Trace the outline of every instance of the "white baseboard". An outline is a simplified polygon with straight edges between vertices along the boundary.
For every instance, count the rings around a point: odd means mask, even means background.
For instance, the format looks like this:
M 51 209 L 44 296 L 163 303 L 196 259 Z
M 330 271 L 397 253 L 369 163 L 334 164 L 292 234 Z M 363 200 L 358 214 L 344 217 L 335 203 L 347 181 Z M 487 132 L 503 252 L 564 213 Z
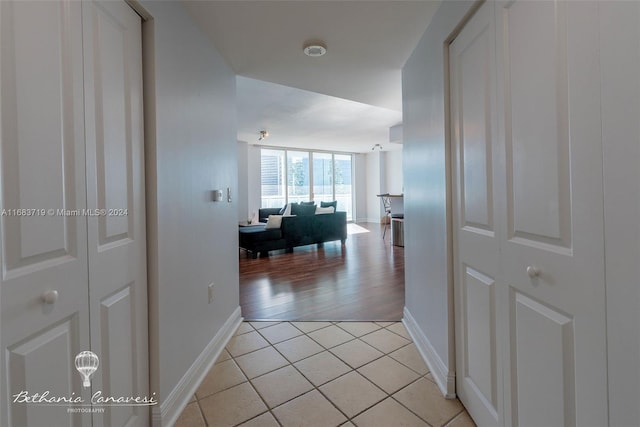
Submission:
M 381 223 L 380 218 L 358 218 L 354 221 L 357 223 Z
M 232 314 L 209 343 L 169 394 L 169 395 L 161 404 L 154 407 L 152 413 L 152 427 L 158 427 L 173 426 L 184 409 L 191 399 L 199 385 L 222 352 L 242 321 L 240 306 Z
M 456 399 L 455 384 L 455 373 L 449 370 L 437 353 L 426 336 L 422 331 L 407 308 L 405 306 L 404 311 L 403 322 L 419 352 L 427 365 L 432 375 L 445 398 L 452 399 Z

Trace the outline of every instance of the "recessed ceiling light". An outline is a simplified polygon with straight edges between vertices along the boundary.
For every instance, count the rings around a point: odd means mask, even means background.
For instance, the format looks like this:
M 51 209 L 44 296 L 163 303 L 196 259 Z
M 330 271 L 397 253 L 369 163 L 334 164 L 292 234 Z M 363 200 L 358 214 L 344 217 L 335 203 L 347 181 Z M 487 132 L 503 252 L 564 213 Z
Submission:
M 305 45 L 303 50 L 306 55 L 312 57 L 319 57 L 325 55 L 327 51 L 326 46 L 320 43 L 314 42 L 315 43 L 307 44 Z

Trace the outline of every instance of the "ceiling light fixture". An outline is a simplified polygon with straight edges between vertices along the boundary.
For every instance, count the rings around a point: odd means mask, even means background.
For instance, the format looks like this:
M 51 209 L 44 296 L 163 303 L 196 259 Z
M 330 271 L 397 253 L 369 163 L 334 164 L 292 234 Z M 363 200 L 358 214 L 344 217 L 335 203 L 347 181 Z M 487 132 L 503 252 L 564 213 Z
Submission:
M 376 151 L 375 150 L 377 147 L 381 152 L 383 148 L 381 144 L 378 143 L 376 144 L 372 147 L 372 151 Z
M 259 135 L 258 141 L 261 141 L 265 139 L 269 136 L 269 132 L 265 130 L 261 130 L 259 133 L 260 137 Z
M 306 55 L 310 57 L 320 57 L 326 54 L 327 50 L 326 45 L 322 42 L 314 41 L 305 43 L 303 50 Z

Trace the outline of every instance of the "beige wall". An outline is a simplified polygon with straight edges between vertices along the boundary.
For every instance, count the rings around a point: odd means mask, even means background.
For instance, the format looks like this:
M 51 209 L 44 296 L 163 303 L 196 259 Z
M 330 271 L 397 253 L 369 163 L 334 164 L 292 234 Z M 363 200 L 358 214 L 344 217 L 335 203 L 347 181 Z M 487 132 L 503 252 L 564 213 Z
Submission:
M 422 38 L 403 69 L 403 141 L 405 235 L 405 291 L 406 309 L 411 315 L 419 332 L 435 357 L 445 376 L 448 370 L 453 368 L 449 362 L 453 343 L 450 339 L 448 299 L 449 284 L 448 256 L 450 248 L 447 239 L 447 218 L 446 214 L 447 194 L 447 147 L 445 143 L 444 66 L 444 43 L 472 6 L 472 1 L 445 1 L 439 8 Z
M 231 187 L 233 196 L 237 196 L 237 158 L 235 92 L 235 76 L 209 41 L 197 27 L 180 2 L 143 1 L 142 5 L 152 16 L 152 24 L 154 41 L 152 65 L 155 69 L 155 81 L 145 88 L 156 93 L 154 102 L 156 121 L 146 134 L 156 142 L 146 147 L 150 154 L 147 165 L 149 176 L 157 175 L 157 183 L 148 182 L 150 280 L 149 284 L 151 337 L 150 353 L 152 385 L 158 388 L 160 405 L 175 396 L 174 388 L 184 383 L 184 377 L 239 305 L 237 237 L 237 202 L 211 202 L 211 190 Z M 215 282 L 215 300 L 208 305 L 208 284 Z

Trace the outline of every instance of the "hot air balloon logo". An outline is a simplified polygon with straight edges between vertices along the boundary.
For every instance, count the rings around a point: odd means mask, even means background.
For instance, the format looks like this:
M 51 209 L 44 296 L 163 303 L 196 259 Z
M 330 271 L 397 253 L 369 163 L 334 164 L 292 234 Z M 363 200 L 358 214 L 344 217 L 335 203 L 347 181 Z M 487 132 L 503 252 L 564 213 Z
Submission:
M 92 374 L 96 371 L 99 365 L 99 357 L 94 353 L 90 351 L 82 351 L 76 355 L 75 360 L 75 366 L 78 371 L 83 379 L 83 385 L 86 389 L 91 386 L 90 378 Z

